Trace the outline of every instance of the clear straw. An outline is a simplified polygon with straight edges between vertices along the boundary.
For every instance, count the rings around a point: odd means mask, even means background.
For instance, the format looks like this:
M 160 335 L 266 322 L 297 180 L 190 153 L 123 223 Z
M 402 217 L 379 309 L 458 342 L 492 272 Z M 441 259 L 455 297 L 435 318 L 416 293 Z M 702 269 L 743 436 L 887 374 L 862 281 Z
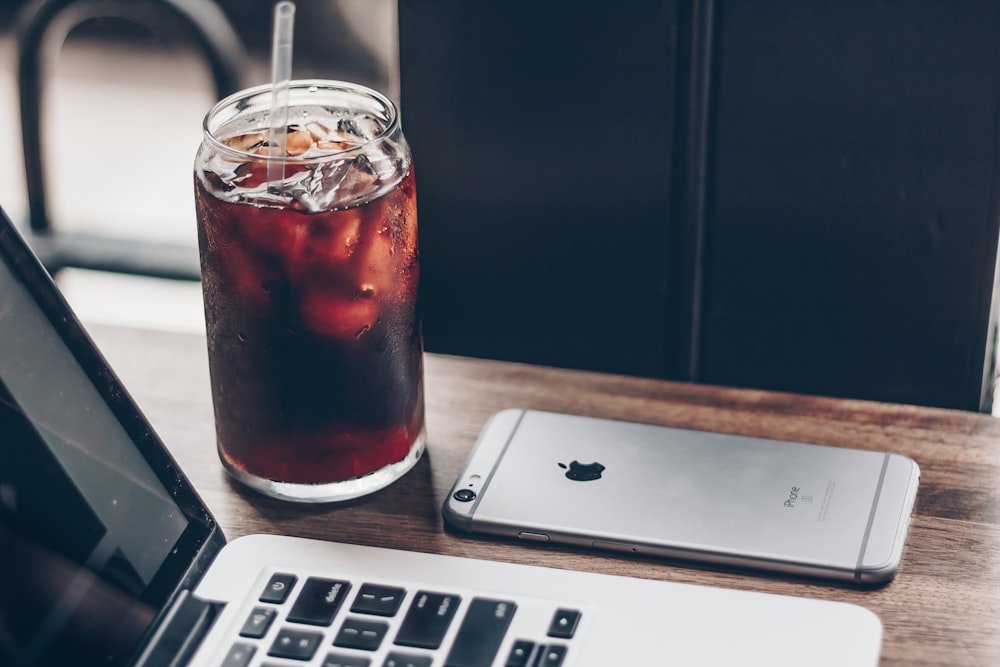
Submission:
M 284 0 L 275 6 L 272 48 L 272 94 L 270 118 L 271 122 L 269 138 L 269 157 L 267 161 L 268 192 L 281 192 L 285 173 L 286 138 L 288 114 L 288 94 L 291 77 L 295 5 L 292 1 Z

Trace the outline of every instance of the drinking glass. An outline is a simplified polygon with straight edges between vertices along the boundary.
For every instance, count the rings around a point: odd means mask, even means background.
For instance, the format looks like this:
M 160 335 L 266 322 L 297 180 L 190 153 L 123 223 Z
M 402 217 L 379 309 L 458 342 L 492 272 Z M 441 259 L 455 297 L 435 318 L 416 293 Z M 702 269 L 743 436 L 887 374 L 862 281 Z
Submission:
M 318 502 L 342 500 L 370 493 L 398 479 L 416 463 L 425 448 L 421 327 L 416 304 L 419 270 L 415 182 L 412 159 L 394 103 L 378 92 L 349 82 L 293 81 L 288 87 L 287 126 L 283 135 L 270 132 L 271 84 L 241 91 L 216 104 L 204 119 L 204 135 L 195 160 L 195 191 L 203 292 L 218 449 L 223 465 L 236 479 L 265 494 L 292 500 Z

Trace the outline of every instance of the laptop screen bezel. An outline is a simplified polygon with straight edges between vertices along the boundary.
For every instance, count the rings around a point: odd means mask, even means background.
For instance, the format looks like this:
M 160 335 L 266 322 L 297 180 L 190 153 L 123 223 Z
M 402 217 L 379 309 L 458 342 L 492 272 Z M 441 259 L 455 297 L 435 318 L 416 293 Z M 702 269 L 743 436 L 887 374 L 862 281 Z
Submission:
M 149 422 L 82 325 L 49 274 L 4 210 L 0 207 L 0 256 L 15 278 L 25 287 L 44 316 L 130 439 L 188 523 L 172 549 L 138 599 L 162 613 L 179 591 L 193 586 L 225 541 L 220 527 Z

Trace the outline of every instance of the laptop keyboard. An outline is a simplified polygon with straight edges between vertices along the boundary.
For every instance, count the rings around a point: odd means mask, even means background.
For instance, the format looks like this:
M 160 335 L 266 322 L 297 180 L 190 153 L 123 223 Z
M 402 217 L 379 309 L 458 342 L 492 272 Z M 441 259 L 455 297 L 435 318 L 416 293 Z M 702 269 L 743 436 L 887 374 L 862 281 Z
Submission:
M 452 591 L 380 581 L 354 581 L 281 571 L 270 573 L 257 599 L 253 600 L 220 667 L 293 667 L 300 664 L 333 667 L 564 667 L 578 637 L 585 610 L 535 599 L 511 599 L 469 591 Z M 513 620 L 520 613 L 523 617 L 512 631 Z

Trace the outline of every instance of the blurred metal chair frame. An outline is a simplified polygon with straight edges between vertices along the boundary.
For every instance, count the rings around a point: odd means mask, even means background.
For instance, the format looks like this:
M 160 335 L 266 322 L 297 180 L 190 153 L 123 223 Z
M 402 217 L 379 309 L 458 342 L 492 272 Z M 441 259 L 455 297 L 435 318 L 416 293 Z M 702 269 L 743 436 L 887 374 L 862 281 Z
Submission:
M 73 29 L 90 19 L 105 18 L 121 19 L 146 27 L 167 13 L 179 19 L 188 27 L 210 66 L 218 99 L 241 89 L 241 69 L 246 61 L 246 51 L 240 38 L 221 9 L 211 0 L 38 0 L 27 5 L 19 18 L 16 32 L 20 115 L 29 212 L 29 229 L 25 231 L 31 246 L 51 273 L 71 267 L 183 280 L 200 280 L 198 257 L 187 247 L 83 233 L 60 231 L 50 218 L 47 202 L 43 157 L 42 124 L 46 66 Z

